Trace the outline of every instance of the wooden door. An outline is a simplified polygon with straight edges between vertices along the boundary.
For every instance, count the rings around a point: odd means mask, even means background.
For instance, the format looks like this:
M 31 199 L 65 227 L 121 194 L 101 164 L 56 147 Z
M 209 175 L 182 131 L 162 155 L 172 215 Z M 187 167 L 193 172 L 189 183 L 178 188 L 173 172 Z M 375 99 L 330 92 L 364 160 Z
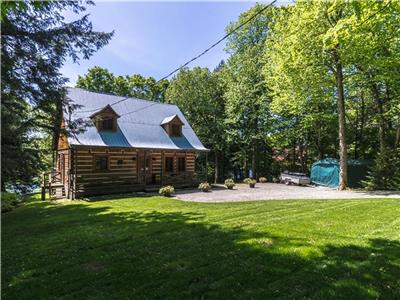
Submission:
M 146 184 L 152 184 L 152 161 L 151 154 L 149 153 L 139 153 L 138 158 L 138 167 L 139 183 Z

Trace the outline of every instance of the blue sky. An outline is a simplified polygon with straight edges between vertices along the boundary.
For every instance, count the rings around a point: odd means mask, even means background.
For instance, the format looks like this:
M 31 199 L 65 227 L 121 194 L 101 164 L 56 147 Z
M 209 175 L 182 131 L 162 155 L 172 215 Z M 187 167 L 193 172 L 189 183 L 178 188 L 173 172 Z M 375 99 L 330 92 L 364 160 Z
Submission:
M 147 76 L 152 76 L 158 79 L 166 75 L 171 71 L 201 52 L 224 35 L 226 26 L 229 22 L 237 20 L 238 16 L 256 3 L 252 1 L 220 2 L 182 2 L 112 2 L 97 2 L 95 6 L 90 6 L 85 13 L 89 13 L 95 30 L 104 31 L 115 30 L 115 34 L 111 42 L 88 60 L 81 60 L 79 65 L 68 60 L 62 69 L 62 74 L 70 79 L 70 86 L 74 85 L 78 76 L 86 73 L 88 69 L 94 66 L 100 66 L 106 68 L 116 75 L 129 75 L 137 73 Z M 228 57 L 224 50 L 224 43 L 221 44 L 189 66 L 202 66 L 213 68 L 223 59 Z M 68 20 L 78 16 L 66 13 Z

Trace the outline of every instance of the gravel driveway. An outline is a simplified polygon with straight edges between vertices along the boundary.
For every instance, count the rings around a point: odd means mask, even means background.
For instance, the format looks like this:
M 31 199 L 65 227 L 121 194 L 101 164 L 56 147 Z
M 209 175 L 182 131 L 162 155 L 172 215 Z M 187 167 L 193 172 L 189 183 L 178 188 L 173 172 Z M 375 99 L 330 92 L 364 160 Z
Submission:
M 176 197 L 184 201 L 203 202 L 236 202 L 241 201 L 264 200 L 304 199 L 326 199 L 383 198 L 400 198 L 400 192 L 393 192 L 379 191 L 369 192 L 352 190 L 340 191 L 324 187 L 300 186 L 271 183 L 257 183 L 255 188 L 249 188 L 248 185 L 242 184 L 237 184 L 233 190 L 227 190 L 224 186 L 220 185 L 213 187 L 212 191 L 205 193 L 198 190 L 182 190 L 176 192 Z

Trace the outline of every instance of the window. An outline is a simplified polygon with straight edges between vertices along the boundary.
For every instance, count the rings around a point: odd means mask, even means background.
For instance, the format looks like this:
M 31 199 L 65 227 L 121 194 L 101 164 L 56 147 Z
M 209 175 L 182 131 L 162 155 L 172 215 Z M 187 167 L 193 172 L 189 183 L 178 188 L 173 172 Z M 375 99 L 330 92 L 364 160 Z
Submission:
M 102 119 L 100 124 L 100 129 L 103 130 L 113 130 L 114 128 L 114 119 L 112 118 L 105 118 L 107 119 Z
M 108 170 L 108 157 L 104 156 L 96 156 L 95 159 L 95 170 L 102 170 L 100 171 Z
M 117 161 L 117 165 L 123 165 L 123 160 L 122 159 L 118 159 Z
M 179 157 L 178 160 L 178 171 L 181 172 L 185 172 L 186 166 L 185 162 L 186 163 L 185 157 Z
M 165 160 L 165 172 L 173 172 L 173 158 L 171 157 L 166 157 Z
M 177 124 L 172 124 L 171 127 L 171 136 L 181 136 L 181 125 Z

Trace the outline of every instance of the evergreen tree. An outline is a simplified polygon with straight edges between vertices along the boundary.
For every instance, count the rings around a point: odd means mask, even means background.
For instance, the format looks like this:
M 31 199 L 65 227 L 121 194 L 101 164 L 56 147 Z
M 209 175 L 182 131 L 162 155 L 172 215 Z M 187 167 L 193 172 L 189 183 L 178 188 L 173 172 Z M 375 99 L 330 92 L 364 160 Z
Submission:
M 66 22 L 62 11 L 69 10 L 78 13 L 85 11 L 85 4 L 93 4 L 89 1 L 48 1 L 42 2 L 32 1 L 16 2 L 11 1 L 2 3 L 1 12 L 1 61 L 2 133 L 2 190 L 9 184 L 14 185 L 22 183 L 31 183 L 41 170 L 42 163 L 39 151 L 34 146 L 34 137 L 41 130 L 58 136 L 63 104 L 66 104 L 64 85 L 67 81 L 60 73 L 60 69 L 68 56 L 76 63 L 81 57 L 87 59 L 96 51 L 108 43 L 114 33 L 96 32 L 92 30 L 92 25 L 87 15 L 73 22 Z

